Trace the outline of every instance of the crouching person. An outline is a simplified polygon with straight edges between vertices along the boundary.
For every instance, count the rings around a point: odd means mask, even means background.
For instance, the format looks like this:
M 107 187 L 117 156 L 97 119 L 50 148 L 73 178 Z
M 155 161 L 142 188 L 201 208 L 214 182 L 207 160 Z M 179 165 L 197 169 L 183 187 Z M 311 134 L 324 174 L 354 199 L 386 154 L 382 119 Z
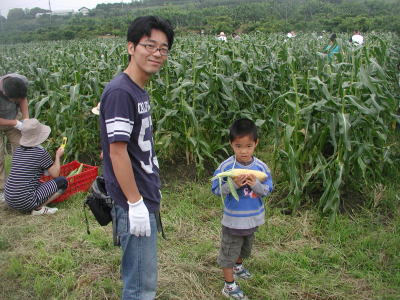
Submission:
M 68 180 L 64 177 L 59 177 L 60 171 L 60 157 L 64 154 L 64 150 L 60 147 L 56 152 L 54 163 L 50 155 L 41 145 L 48 137 L 51 131 L 50 127 L 42 124 L 36 119 L 26 119 L 21 132 L 20 146 L 17 147 L 12 159 L 12 164 L 10 173 L 5 186 L 5 199 L 7 204 L 11 207 L 22 212 L 31 212 L 32 215 L 37 215 L 54 214 L 58 209 L 45 206 L 54 200 L 62 194 L 66 189 L 68 185 Z M 53 179 L 41 184 L 39 180 L 46 170 Z

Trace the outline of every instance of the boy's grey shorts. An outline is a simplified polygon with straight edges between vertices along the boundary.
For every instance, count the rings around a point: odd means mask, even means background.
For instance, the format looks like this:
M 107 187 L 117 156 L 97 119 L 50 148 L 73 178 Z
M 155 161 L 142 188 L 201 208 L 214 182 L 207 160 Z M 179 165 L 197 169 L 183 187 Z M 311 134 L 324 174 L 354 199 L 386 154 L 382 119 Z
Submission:
M 239 257 L 243 258 L 247 258 L 250 256 L 254 239 L 254 232 L 250 235 L 244 236 L 230 235 L 232 234 L 227 233 L 222 230 L 221 237 L 221 246 L 219 254 L 217 261 L 218 265 L 223 268 L 229 268 L 234 267 L 235 263 Z

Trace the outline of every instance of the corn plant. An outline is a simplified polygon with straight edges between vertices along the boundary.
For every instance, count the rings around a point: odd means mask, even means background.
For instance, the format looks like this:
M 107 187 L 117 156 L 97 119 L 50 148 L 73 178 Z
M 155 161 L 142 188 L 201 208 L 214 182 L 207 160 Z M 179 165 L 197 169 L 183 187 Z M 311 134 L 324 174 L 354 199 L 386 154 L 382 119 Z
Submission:
M 320 207 L 322 211 L 333 216 L 338 210 L 346 189 L 383 180 L 384 169 L 398 166 L 398 157 L 394 154 L 399 145 L 394 129 L 399 122 L 400 77 L 396 65 L 399 60 L 399 37 L 390 33 L 370 34 L 365 37 L 365 45 L 351 46 L 344 35 L 337 38 L 342 50 L 330 61 L 322 51 L 328 40 L 320 39 L 314 34 L 304 34 L 288 40 L 282 34 L 264 34 L 243 35 L 241 40 L 224 43 L 211 37 L 198 36 L 178 37 L 168 61 L 161 71 L 152 78 L 147 88 L 151 96 L 156 147 L 160 162 L 173 161 L 195 165 L 199 174 L 209 172 L 205 166 L 211 163 L 215 166 L 229 154 L 228 129 L 233 120 L 243 116 L 253 119 L 260 128 L 261 138 L 272 152 L 273 161 L 268 163 L 281 171 L 281 186 L 285 186 L 287 196 L 282 204 L 295 209 L 307 201 Z M 62 136 L 68 136 L 65 160 L 95 161 L 99 153 L 98 117 L 91 114 L 91 108 L 96 105 L 107 82 L 124 69 L 128 62 L 124 41 L 120 39 L 99 39 L 87 41 L 71 41 L 32 43 L 25 47 L 14 45 L 0 46 L 0 73 L 18 72 L 26 75 L 31 83 L 29 91 L 30 114 L 53 128 L 48 146 L 55 149 L 61 142 Z

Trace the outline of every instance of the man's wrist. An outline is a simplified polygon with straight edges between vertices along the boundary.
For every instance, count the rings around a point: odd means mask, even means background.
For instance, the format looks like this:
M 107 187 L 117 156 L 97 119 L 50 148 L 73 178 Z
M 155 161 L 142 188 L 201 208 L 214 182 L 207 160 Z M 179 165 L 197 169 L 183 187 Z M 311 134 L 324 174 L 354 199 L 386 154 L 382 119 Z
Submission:
M 129 200 L 127 201 L 129 206 L 130 206 L 134 207 L 138 205 L 142 202 L 143 202 L 143 198 L 141 195 L 140 198 L 134 202 L 129 201 Z
M 16 125 L 15 123 L 14 128 L 19 129 L 17 130 L 22 130 L 23 126 L 23 123 L 20 121 L 16 120 Z

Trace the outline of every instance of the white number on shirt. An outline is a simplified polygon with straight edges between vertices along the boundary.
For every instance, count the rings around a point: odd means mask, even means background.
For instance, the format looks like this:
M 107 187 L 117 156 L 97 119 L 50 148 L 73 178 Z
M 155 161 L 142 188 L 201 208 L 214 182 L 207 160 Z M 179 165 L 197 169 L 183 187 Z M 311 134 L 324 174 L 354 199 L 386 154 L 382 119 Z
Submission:
M 139 136 L 138 143 L 139 146 L 143 153 L 144 152 L 149 152 L 149 155 L 148 164 L 140 160 L 141 166 L 146 173 L 148 174 L 152 174 L 153 172 L 153 163 L 158 169 L 158 162 L 157 157 L 152 157 L 152 145 L 151 141 L 152 137 L 151 135 L 149 140 L 145 140 L 145 134 L 147 129 L 152 125 L 150 116 L 147 117 L 143 119 L 142 118 L 142 123 Z

